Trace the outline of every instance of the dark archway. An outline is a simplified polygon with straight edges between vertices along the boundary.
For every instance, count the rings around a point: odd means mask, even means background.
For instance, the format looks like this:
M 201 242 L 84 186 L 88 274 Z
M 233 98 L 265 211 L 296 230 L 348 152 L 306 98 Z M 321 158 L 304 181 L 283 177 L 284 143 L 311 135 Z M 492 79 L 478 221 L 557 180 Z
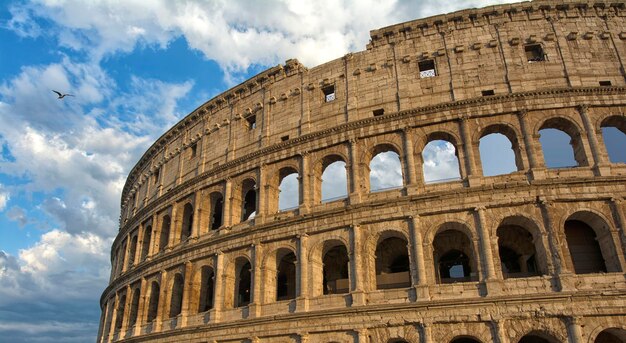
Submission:
M 234 303 L 235 307 L 241 307 L 246 306 L 250 303 L 251 297 L 251 265 L 249 261 L 245 260 L 240 260 L 238 264 L 242 264 L 236 269 L 237 275 L 235 282 L 236 288 L 235 299 Z
M 323 294 L 332 294 L 349 293 L 349 259 L 347 250 L 344 244 L 340 244 L 329 249 L 324 255 L 322 260 L 323 262 Z
M 153 281 L 150 288 L 150 293 L 148 310 L 147 317 L 147 322 L 151 322 L 155 320 L 157 316 L 159 303 L 160 287 L 158 282 Z
M 182 302 L 184 287 L 184 279 L 181 273 L 176 273 L 172 285 L 171 292 L 170 305 L 169 316 L 170 318 L 178 316 L 181 312 L 182 308 Z
M 223 198 L 222 194 L 218 192 L 215 192 L 210 195 L 211 207 L 211 212 L 210 223 L 209 225 L 211 230 L 215 230 L 219 228 L 223 225 Z
M 276 283 L 276 300 L 279 301 L 283 300 L 294 299 L 296 295 L 296 255 L 292 252 L 290 252 L 281 257 L 277 264 Z
M 377 289 L 385 289 L 410 287 L 411 283 L 410 278 L 410 267 L 407 243 L 405 239 L 397 237 L 390 237 L 383 240 L 377 245 L 376 252 L 376 283 Z
M 600 246 L 596 238 L 596 234 L 592 228 L 584 222 L 576 220 L 567 220 L 565 223 L 565 234 L 568 247 L 572 261 L 575 273 L 580 274 L 606 272 L 607 270 Z
M 194 215 L 194 211 L 193 207 L 190 202 L 184 205 L 182 221 L 181 234 L 180 238 L 181 242 L 185 241 L 191 236 L 193 227 Z
M 166 215 L 165 215 L 162 220 L 161 230 L 159 244 L 159 251 L 164 251 L 167 246 L 168 246 L 170 231 L 171 221 L 170 216 Z

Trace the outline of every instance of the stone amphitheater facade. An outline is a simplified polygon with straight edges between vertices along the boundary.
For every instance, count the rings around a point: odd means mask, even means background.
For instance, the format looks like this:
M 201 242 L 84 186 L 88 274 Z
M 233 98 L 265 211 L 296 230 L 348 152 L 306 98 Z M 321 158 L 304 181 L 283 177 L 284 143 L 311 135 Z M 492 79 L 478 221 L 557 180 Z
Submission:
M 625 2 L 535 1 L 460 11 L 373 30 L 367 48 L 308 70 L 295 59 L 263 72 L 203 104 L 160 137 L 133 168 L 123 190 L 120 229 L 112 247 L 112 277 L 101 298 L 100 342 L 334 342 L 431 343 L 626 342 L 626 163 L 612 163 L 601 130 L 611 126 L 626 134 L 626 3 Z M 440 139 L 455 147 L 460 178 L 436 183 L 425 181 L 423 151 L 427 144 Z M 479 147 L 481 137 L 498 132 L 510 140 L 517 170 L 504 175 L 484 176 Z M 548 127 L 569 135 L 577 167 L 547 168 L 538 132 Z M 402 187 L 372 191 L 370 185 L 370 160 L 382 152 L 396 152 L 401 164 Z M 321 201 L 322 173 L 336 161 L 346 162 L 347 197 Z M 279 185 L 286 176 L 296 173 L 298 182 L 298 207 L 279 211 Z

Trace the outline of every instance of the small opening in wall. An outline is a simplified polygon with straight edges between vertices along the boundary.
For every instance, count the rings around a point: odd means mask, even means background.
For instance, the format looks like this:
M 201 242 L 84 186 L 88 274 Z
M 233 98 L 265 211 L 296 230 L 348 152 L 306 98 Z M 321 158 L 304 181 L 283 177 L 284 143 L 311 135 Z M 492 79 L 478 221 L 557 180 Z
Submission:
M 286 135 L 281 137 L 281 141 L 285 141 L 289 140 L 289 135 Z
M 430 59 L 426 59 L 418 62 L 418 66 L 420 74 L 420 78 L 425 78 L 434 77 L 438 74 L 436 74 L 435 64 L 434 60 Z
M 482 96 L 490 96 L 495 95 L 495 94 L 494 90 L 483 90 L 482 92 L 481 90 Z
M 196 157 L 197 153 L 197 144 L 194 143 L 191 147 L 190 145 L 191 154 L 191 158 L 192 158 Z
M 599 85 L 602 86 L 610 86 L 612 85 L 611 81 L 605 80 L 607 81 L 599 81 Z
M 373 111 L 373 115 L 376 116 L 380 116 L 384 115 L 384 109 L 377 109 Z
M 251 115 L 247 117 L 246 116 L 246 121 L 248 125 L 248 129 L 251 130 L 255 129 L 257 125 L 256 122 L 256 115 Z
M 158 183 L 160 171 L 160 168 L 157 168 L 154 173 L 153 176 L 153 183 L 156 184 Z
M 527 59 L 528 62 L 531 63 L 544 61 L 546 60 L 546 56 L 541 45 L 539 44 L 530 44 L 525 46 L 525 51 Z
M 330 102 L 335 100 L 335 89 L 334 85 L 330 85 L 330 86 L 323 87 L 322 90 L 324 94 L 325 98 L 325 102 Z

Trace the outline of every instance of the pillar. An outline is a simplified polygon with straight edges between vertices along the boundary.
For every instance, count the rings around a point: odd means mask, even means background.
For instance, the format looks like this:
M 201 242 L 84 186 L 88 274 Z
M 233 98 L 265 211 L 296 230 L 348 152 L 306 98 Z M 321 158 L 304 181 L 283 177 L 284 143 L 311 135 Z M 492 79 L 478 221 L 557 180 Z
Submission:
M 596 135 L 596 131 L 589 117 L 588 112 L 588 105 L 578 105 L 577 109 L 582 119 L 589 143 L 593 159 L 593 163 L 590 163 L 593 167 L 595 174 L 604 176 L 606 175 L 610 175 L 610 169 L 608 160 L 607 156 L 605 156 L 600 152 L 598 140 Z
M 410 216 L 410 228 L 411 250 L 411 254 L 413 257 L 411 274 L 413 287 L 415 288 L 417 299 L 429 299 L 428 284 L 426 278 L 424 255 L 424 248 L 422 236 L 419 227 L 419 215 Z
M 307 213 L 313 204 L 312 191 L 312 184 L 313 180 L 310 175 L 311 171 L 310 162 L 310 152 L 301 152 L 301 169 L 298 176 L 299 180 L 300 196 L 300 211 L 299 209 L 300 214 Z
M 351 281 L 352 287 L 351 291 L 353 303 L 355 305 L 365 305 L 365 293 L 364 295 L 365 287 L 365 269 L 363 263 L 362 236 L 362 228 L 358 225 L 353 225 L 350 230 L 351 236 L 350 245 L 350 260 L 352 271 L 351 275 L 353 280 Z
M 181 319 L 177 326 L 182 327 L 186 326 L 190 310 L 189 307 L 191 300 L 193 290 L 197 291 L 193 284 L 193 264 L 190 260 L 185 263 L 184 281 L 183 285 L 183 295 L 181 309 Z
M 404 152 L 405 174 L 405 184 L 407 189 L 407 193 L 411 194 L 415 194 L 419 183 L 417 173 L 414 152 L 414 142 L 413 138 L 414 134 L 413 130 L 405 129 L 403 132 Z
M 308 311 L 309 285 L 309 273 L 308 268 L 309 264 L 308 257 L 308 236 L 306 233 L 298 236 L 298 271 L 297 275 L 299 276 L 297 288 L 297 292 L 298 296 L 297 301 L 297 305 L 296 307 L 298 311 Z
M 349 174 L 349 185 L 348 183 L 349 191 L 349 202 L 353 204 L 361 202 L 362 193 L 360 180 L 359 155 L 359 143 L 357 139 L 351 139 L 349 142 L 349 147 L 350 159 L 348 168 Z
M 546 233 L 547 231 L 550 249 L 549 249 L 553 263 L 555 273 L 554 277 L 559 280 L 559 286 L 560 290 L 567 290 L 573 288 L 574 286 L 570 276 L 571 273 L 564 261 L 560 247 L 564 245 L 559 238 L 559 229 L 554 227 L 552 216 L 550 212 L 550 202 L 546 199 L 540 196 L 539 203 L 544 223 Z
M 157 332 L 161 330 L 163 320 L 166 315 L 167 317 L 167 311 L 166 306 L 168 302 L 166 298 L 168 293 L 169 293 L 167 289 L 169 285 L 167 281 L 167 271 L 162 270 L 160 276 L 161 279 L 159 284 L 160 286 L 160 290 L 157 313 L 154 323 L 153 332 Z
M 523 110 L 517 112 L 518 119 L 526 153 L 528 161 L 529 166 L 528 166 L 531 178 L 534 179 L 541 179 L 545 178 L 545 168 L 538 167 L 539 165 L 536 154 L 537 152 L 534 145 L 535 141 L 533 140 L 534 134 L 528 131 L 528 111 Z
M 493 259 L 493 255 L 491 247 L 491 242 L 490 233 L 488 228 L 485 222 L 484 213 L 486 208 L 481 206 L 474 209 L 475 217 L 478 228 L 478 232 L 480 237 L 480 241 L 481 255 L 483 259 L 483 274 L 484 280 L 492 280 L 496 278 L 496 277 Z
M 577 317 L 571 317 L 566 319 L 567 323 L 567 327 L 569 343 L 583 343 L 582 328 L 581 330 L 580 319 Z
M 257 194 L 257 202 L 256 215 L 254 220 L 256 224 L 261 224 L 265 222 L 266 217 L 268 213 L 268 202 L 271 199 L 267 199 L 267 192 L 270 190 L 266 187 L 271 187 L 268 181 L 267 170 L 267 164 L 262 164 L 259 168 L 258 178 L 258 182 L 255 186 Z M 278 202 L 278 199 L 275 200 Z
M 146 279 L 142 277 L 141 282 L 139 303 L 137 311 L 137 320 L 135 326 L 134 332 L 134 336 L 140 335 L 142 327 L 145 321 L 148 307 L 149 297 L 147 296 L 148 290 L 148 283 Z
M 221 314 L 224 302 L 224 272 L 225 274 L 224 265 L 224 255 L 222 251 L 218 251 L 214 256 L 215 266 L 214 274 L 215 276 L 214 289 L 213 312 L 210 318 L 213 323 L 220 321 Z
M 193 220 L 192 225 L 192 229 L 189 238 L 196 240 L 201 234 L 200 230 L 202 221 L 202 203 L 203 191 L 197 191 L 194 196 L 194 203 L 193 201 L 194 209 Z
M 130 313 L 130 309 L 132 300 L 132 295 L 133 297 L 132 290 L 130 284 L 126 286 L 126 300 L 124 306 L 123 319 L 122 326 L 120 330 L 120 337 L 125 337 L 128 329 Z
M 233 222 L 232 217 L 232 209 L 234 198 L 233 200 L 232 183 L 232 179 L 227 176 L 225 184 L 224 196 L 223 221 L 224 227 L 231 227 Z
M 160 239 L 160 233 L 158 217 L 156 213 L 155 212 L 152 216 L 151 225 L 152 227 L 151 240 L 146 258 L 153 256 L 155 253 L 155 246 Z
M 505 323 L 503 319 L 495 319 L 495 320 L 491 322 L 492 328 L 493 328 L 492 333 L 493 337 L 492 338 L 494 343 L 509 343 L 507 338 L 506 336 Z
M 172 250 L 175 243 L 177 239 L 180 234 L 180 226 L 179 228 L 180 221 L 178 217 L 177 211 L 179 204 L 175 203 L 172 207 L 170 219 L 170 229 L 168 242 L 167 251 Z
M 249 314 L 251 318 L 257 318 L 260 314 L 262 299 L 261 291 L 262 273 L 262 247 L 260 243 L 250 245 L 250 254 L 252 258 L 252 273 L 251 278 L 252 282 L 251 289 L 252 293 L 251 296 L 251 300 L 249 306 Z
M 433 343 L 432 339 L 431 326 L 433 326 L 429 323 L 421 323 L 420 327 L 421 329 L 422 342 L 425 343 Z
M 358 343 L 368 343 L 369 341 L 368 332 L 367 328 L 356 329 L 358 339 Z
M 626 232 L 624 231 L 626 228 L 626 218 L 623 212 L 622 207 L 624 200 L 620 198 L 611 198 L 611 205 L 617 225 L 616 230 L 617 231 L 614 236 L 614 240 L 616 245 L 616 251 L 621 262 L 623 263 L 624 259 L 624 254 L 626 254 Z M 622 263 L 622 271 L 625 272 L 624 266 Z
M 469 123 L 468 125 L 469 118 L 468 116 L 464 116 L 459 120 L 461 132 L 461 138 L 463 141 L 463 147 L 465 155 L 465 161 L 458 161 L 466 165 L 467 175 L 467 179 L 469 186 L 480 185 L 481 178 L 477 174 L 477 168 L 473 148 L 471 136 L 469 130 Z

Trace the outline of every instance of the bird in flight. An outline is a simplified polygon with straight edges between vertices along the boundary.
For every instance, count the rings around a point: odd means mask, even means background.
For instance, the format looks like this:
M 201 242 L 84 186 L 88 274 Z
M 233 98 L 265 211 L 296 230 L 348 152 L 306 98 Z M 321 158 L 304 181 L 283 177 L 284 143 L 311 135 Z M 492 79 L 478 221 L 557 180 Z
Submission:
M 55 90 L 51 90 L 58 95 L 58 99 L 62 99 L 67 96 L 75 96 L 71 94 L 64 94 Z

